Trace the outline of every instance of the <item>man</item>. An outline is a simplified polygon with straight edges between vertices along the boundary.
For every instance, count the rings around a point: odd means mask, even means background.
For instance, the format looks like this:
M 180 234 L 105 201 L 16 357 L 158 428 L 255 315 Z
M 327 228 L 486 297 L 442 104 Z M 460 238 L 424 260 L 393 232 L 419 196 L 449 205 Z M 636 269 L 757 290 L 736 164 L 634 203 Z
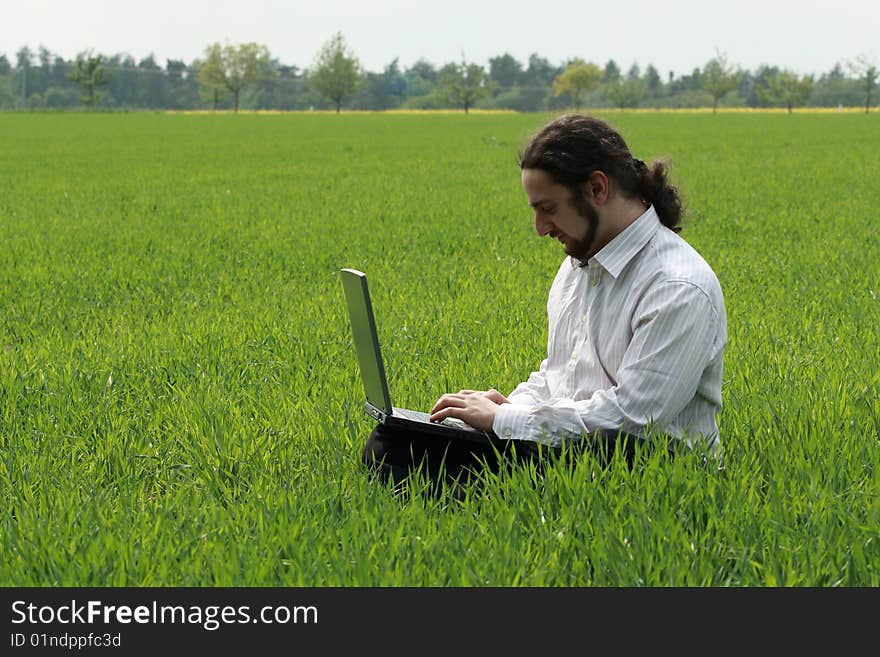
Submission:
M 522 183 L 540 235 L 558 239 L 566 255 L 551 286 L 547 307 L 549 324 L 547 356 L 535 371 L 506 397 L 497 391 L 464 390 L 441 396 L 430 412 L 434 422 L 453 416 L 500 439 L 484 450 L 415 435 L 397 435 L 378 427 L 364 449 L 363 460 L 397 482 L 421 464 L 432 479 L 456 478 L 484 465 L 497 468 L 499 454 L 532 458 L 536 452 L 557 451 L 565 444 L 592 449 L 605 456 L 620 448 L 631 465 L 636 445 L 647 439 L 662 440 L 671 449 L 702 443 L 717 455 L 721 445 L 716 416 L 721 407 L 723 356 L 727 338 L 724 300 L 718 279 L 703 258 L 680 237 L 681 202 L 676 189 L 668 183 L 666 165 L 657 161 L 650 167 L 633 157 L 621 135 L 602 120 L 581 115 L 563 115 L 534 135 L 521 156 Z

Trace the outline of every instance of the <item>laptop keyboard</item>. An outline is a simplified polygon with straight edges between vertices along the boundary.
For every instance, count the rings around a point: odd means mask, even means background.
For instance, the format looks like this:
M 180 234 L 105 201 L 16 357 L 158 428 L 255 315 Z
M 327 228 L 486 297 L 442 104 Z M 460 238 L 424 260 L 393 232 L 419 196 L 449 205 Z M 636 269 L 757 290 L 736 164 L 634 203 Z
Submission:
M 430 414 L 404 409 L 395 408 L 395 413 L 407 419 L 419 422 L 430 422 Z M 449 417 L 438 423 L 444 425 L 454 428 L 469 430 L 473 430 L 472 426 L 457 418 Z

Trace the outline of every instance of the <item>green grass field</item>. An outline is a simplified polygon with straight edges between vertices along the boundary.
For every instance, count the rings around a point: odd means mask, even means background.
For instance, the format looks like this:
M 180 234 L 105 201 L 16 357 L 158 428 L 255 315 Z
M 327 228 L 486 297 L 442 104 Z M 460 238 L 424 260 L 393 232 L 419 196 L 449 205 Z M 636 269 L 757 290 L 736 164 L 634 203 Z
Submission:
M 516 151 L 548 115 L 0 115 L 0 585 L 259 586 L 594 586 L 795 586 L 880 585 L 880 184 L 880 126 L 874 114 L 605 114 L 643 160 L 668 155 L 690 210 L 683 234 L 715 268 L 726 296 L 729 330 L 722 416 L 724 468 L 704 467 L 696 456 L 668 459 L 645 453 L 631 473 L 620 462 L 603 469 L 587 456 L 575 466 L 554 465 L 540 478 L 524 467 L 469 490 L 464 499 L 401 498 L 365 475 L 358 458 L 369 430 L 337 269 L 354 266 L 368 273 L 396 405 L 426 410 L 441 393 L 465 387 L 511 389 L 540 363 L 546 348 L 546 293 L 563 255 L 555 241 L 538 239 L 520 182 Z

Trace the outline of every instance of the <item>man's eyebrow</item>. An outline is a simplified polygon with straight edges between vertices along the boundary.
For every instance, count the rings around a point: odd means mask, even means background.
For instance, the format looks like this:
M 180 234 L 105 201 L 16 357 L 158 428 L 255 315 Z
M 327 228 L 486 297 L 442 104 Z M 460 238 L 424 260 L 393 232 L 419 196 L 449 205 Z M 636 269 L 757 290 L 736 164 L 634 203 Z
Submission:
M 532 208 L 536 208 L 539 205 L 547 203 L 549 203 L 552 201 L 549 199 L 539 199 L 529 203 Z

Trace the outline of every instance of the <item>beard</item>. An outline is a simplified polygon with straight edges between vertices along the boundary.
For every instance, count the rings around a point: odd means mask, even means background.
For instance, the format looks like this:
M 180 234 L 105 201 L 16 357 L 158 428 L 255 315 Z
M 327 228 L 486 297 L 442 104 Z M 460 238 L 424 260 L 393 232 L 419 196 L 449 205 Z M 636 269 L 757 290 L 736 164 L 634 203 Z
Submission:
M 597 211 L 583 196 L 580 190 L 572 190 L 572 195 L 569 203 L 579 216 L 583 218 L 587 224 L 587 233 L 583 239 L 569 239 L 565 245 L 565 254 L 579 261 L 581 267 L 587 266 L 588 261 L 595 253 L 592 247 L 595 240 L 599 221 L 599 216 Z

